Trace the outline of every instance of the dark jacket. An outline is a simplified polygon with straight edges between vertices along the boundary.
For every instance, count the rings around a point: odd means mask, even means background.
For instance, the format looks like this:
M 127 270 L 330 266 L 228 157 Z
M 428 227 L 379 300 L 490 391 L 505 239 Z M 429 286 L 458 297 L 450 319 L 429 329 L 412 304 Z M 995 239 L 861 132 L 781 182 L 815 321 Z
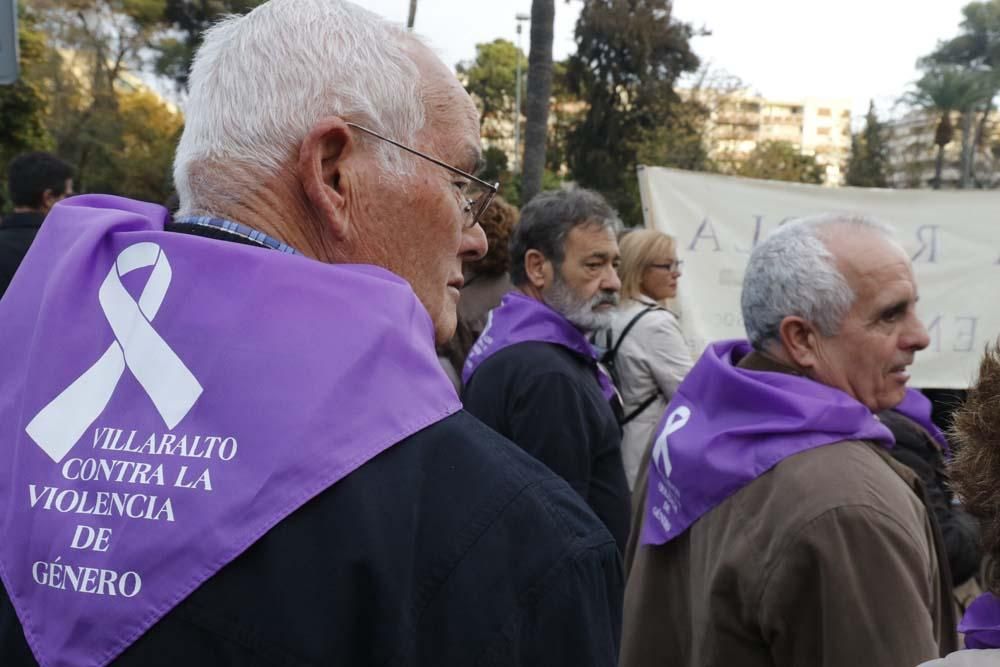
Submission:
M 499 350 L 477 368 L 466 388 L 463 397 L 466 409 L 539 460 L 568 482 L 591 507 L 623 549 L 629 530 L 630 499 L 620 452 L 621 432 L 612 408 L 602 394 L 591 363 L 563 346 L 539 342 L 524 342 Z
M 615 541 L 567 483 L 463 410 L 399 442 L 293 512 L 167 614 L 113 663 L 136 667 L 292 665 L 421 666 L 431 667 L 576 665 L 612 667 L 616 661 L 620 638 L 623 581 L 621 561 Z M 36 666 L 6 592 L 0 586 L 0 665 L 7 667 Z M 217 228 L 167 224 L 168 230 L 256 245 Z M 372 406 L 375 417 L 390 406 Z
M 35 237 L 45 217 L 45 213 L 25 212 L 23 213 L 14 213 L 4 218 L 0 227 L 0 297 L 2 297 Z
M 290 515 L 164 617 L 113 664 L 147 667 L 285 665 L 420 665 L 428 667 L 580 665 L 614 666 L 618 648 L 623 584 L 620 559 L 613 539 L 565 482 L 463 411 L 410 437 L 381 454 Z M 35 665 L 10 602 L 0 588 L 0 666 Z
M 920 478 L 926 490 L 929 507 L 933 512 L 941 531 L 953 580 L 957 587 L 978 573 L 982 556 L 979 541 L 979 530 L 977 521 L 960 508 L 948 486 L 942 449 L 923 428 L 908 418 L 895 411 L 884 411 L 878 415 L 882 421 L 892 432 L 896 440 L 896 446 L 890 450 L 893 457 L 913 470 Z

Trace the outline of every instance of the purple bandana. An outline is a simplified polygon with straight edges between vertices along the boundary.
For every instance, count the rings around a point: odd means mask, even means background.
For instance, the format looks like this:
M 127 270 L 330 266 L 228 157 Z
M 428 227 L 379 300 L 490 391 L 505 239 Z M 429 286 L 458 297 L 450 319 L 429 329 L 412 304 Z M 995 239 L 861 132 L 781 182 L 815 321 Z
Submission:
M 931 421 L 932 402 L 918 390 L 908 388 L 902 402 L 893 409 L 914 421 L 928 432 L 941 447 L 947 455 L 950 451 L 947 440 L 940 428 Z
M 431 319 L 403 280 L 373 266 L 337 266 L 265 249 L 163 231 L 167 213 L 162 207 L 108 196 L 83 196 L 67 200 L 54 207 L 0 305 L 0 458 L 0 535 L 0 573 L 37 659 L 45 667 L 106 665 L 197 587 L 296 509 L 395 443 L 461 409 L 458 398 L 435 358 Z
M 711 343 L 678 388 L 658 429 L 651 460 L 647 498 L 647 512 L 642 527 L 641 544 L 660 545 L 678 536 L 704 514 L 787 457 L 812 448 L 845 440 L 873 440 L 891 445 L 894 441 L 888 429 L 862 404 L 840 390 L 792 374 L 746 370 L 735 365 L 752 350 L 748 342 L 739 340 Z
M 991 593 L 985 593 L 976 598 L 967 609 L 963 618 L 958 627 L 958 631 L 964 634 L 966 648 L 973 649 L 989 649 L 1000 648 L 1000 599 Z
M 494 354 L 507 347 L 524 342 L 545 342 L 560 345 L 586 358 L 593 360 L 594 371 L 604 396 L 610 401 L 615 395 L 615 390 L 609 377 L 597 363 L 597 352 L 582 333 L 564 317 L 542 302 L 513 290 L 503 297 L 500 305 L 489 313 L 485 329 L 473 346 L 464 365 L 462 376 L 463 383 L 467 384 L 478 366 Z

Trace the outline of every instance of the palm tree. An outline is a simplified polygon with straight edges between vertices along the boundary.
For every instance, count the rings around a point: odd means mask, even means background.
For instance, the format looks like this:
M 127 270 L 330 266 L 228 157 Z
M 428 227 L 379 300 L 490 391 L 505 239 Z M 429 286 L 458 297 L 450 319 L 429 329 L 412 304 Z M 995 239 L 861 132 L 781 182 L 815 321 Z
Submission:
M 554 0 L 533 0 L 532 4 L 526 104 L 525 140 L 522 165 L 521 202 L 522 206 L 540 191 L 545 161 L 553 66 Z
M 993 109 L 993 100 L 1000 91 L 1000 0 L 988 0 L 981 2 L 971 2 L 961 9 L 964 17 L 960 26 L 961 30 L 957 36 L 940 44 L 934 52 L 920 61 L 923 67 L 938 65 L 959 65 L 991 75 L 988 97 L 982 107 L 979 121 L 976 125 L 974 140 L 969 149 L 967 168 L 971 182 L 976 149 L 982 146 L 989 117 Z M 974 119 L 970 117 L 962 120 L 970 124 Z
M 409 5 L 409 10 L 408 15 L 407 26 L 408 30 L 412 31 L 414 26 L 416 10 L 417 8 L 417 0 L 410 0 Z
M 945 147 L 953 140 L 954 132 L 951 116 L 956 111 L 961 113 L 963 121 L 961 187 L 966 187 L 970 181 L 971 169 L 970 155 L 973 147 L 971 132 L 971 122 L 977 106 L 990 98 L 990 91 L 981 73 L 953 66 L 939 66 L 928 70 L 917 82 L 907 98 L 912 105 L 940 116 L 935 132 L 934 143 L 938 148 L 935 165 L 935 175 L 932 183 L 934 189 L 940 189 Z

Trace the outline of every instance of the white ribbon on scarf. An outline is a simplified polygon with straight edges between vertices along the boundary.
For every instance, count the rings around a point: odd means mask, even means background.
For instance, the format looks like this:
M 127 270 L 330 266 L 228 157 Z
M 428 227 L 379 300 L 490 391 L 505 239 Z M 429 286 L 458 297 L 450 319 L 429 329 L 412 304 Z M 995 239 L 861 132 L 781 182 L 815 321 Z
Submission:
M 107 406 L 127 366 L 148 395 L 169 429 L 173 429 L 186 415 L 204 390 L 200 383 L 151 325 L 164 299 L 172 278 L 172 270 L 166 256 L 157 243 L 141 242 L 125 248 L 118 256 L 99 290 L 99 301 L 116 339 L 95 363 L 40 411 L 25 428 L 28 434 L 57 464 L 67 454 Z M 150 266 L 154 267 L 137 303 L 122 284 L 121 277 L 132 271 Z

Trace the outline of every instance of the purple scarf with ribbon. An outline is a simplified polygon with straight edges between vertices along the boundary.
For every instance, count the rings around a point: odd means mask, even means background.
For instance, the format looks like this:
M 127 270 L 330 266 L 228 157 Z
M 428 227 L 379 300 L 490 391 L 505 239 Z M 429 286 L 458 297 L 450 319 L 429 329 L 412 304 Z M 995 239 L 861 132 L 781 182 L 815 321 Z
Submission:
M 641 544 L 661 545 L 680 535 L 700 517 L 787 457 L 813 448 L 845 440 L 870 440 L 893 445 L 893 436 L 864 405 L 842 391 L 793 374 L 746 370 L 736 366 L 752 349 L 745 340 L 712 343 L 679 386 L 659 426 L 650 464 L 646 515 L 643 522 Z
M 66 200 L 53 208 L 0 305 L 0 459 L 0 535 L 0 574 L 36 658 L 45 667 L 103 666 L 112 660 L 190 593 L 297 508 L 397 442 L 461 409 L 458 398 L 435 358 L 432 322 L 406 282 L 378 267 L 328 264 L 260 248 L 163 231 L 168 212 L 159 206 L 106 196 L 83 196 Z
M 1000 648 L 1000 598 L 990 593 L 984 593 L 975 599 L 967 609 L 958 627 L 958 631 L 964 634 L 966 647 L 970 649 L 991 649 Z
M 592 361 L 596 378 L 606 399 L 611 400 L 616 394 L 610 378 L 597 362 L 597 352 L 582 332 L 560 314 L 545 304 L 518 291 L 511 291 L 503 297 L 499 306 L 490 311 L 485 328 L 471 349 L 464 366 L 462 374 L 463 384 L 467 384 L 477 368 L 487 359 L 504 348 L 523 342 L 545 342 L 562 346 Z

